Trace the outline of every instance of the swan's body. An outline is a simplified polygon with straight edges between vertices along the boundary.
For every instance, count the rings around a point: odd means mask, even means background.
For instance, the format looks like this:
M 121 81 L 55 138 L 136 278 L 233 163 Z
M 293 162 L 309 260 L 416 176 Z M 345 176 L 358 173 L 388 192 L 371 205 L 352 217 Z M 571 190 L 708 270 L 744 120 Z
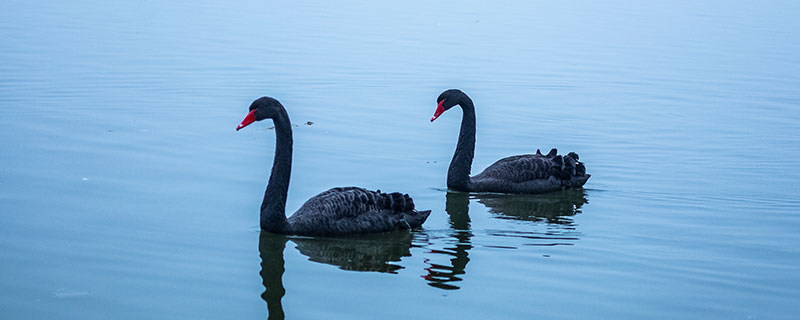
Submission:
M 418 212 L 414 210 L 413 200 L 407 195 L 396 193 L 383 193 L 358 187 L 340 187 L 330 189 L 306 201 L 288 220 L 287 233 L 294 234 L 306 234 L 310 233 L 335 234 L 372 233 L 419 227 L 426 219 L 430 211 Z
M 407 194 L 372 191 L 357 187 L 333 188 L 307 200 L 290 218 L 286 218 L 285 207 L 291 170 L 292 154 L 292 139 L 291 124 L 285 109 L 277 100 L 263 96 L 252 103 L 248 115 L 237 128 L 238 130 L 254 122 L 269 118 L 274 122 L 276 134 L 276 148 L 272 170 L 261 208 L 260 225 L 263 230 L 278 233 L 304 235 L 330 235 L 383 232 L 401 229 L 409 229 L 421 226 L 431 211 L 415 211 L 413 200 Z
M 536 154 L 519 155 L 504 158 L 497 161 L 475 176 L 470 177 L 471 167 L 474 154 L 475 142 L 475 114 L 473 102 L 466 94 L 459 90 L 451 89 L 442 93 L 437 100 L 439 104 L 431 122 L 445 111 L 458 104 L 464 111 L 456 150 L 448 170 L 447 183 L 448 188 L 459 191 L 476 192 L 493 192 L 527 194 L 540 193 L 561 190 L 568 188 L 578 188 L 584 185 L 591 175 L 586 174 L 584 165 L 580 162 L 577 154 L 571 152 L 565 156 L 557 155 L 557 150 L 553 149 L 544 156 L 538 149 Z

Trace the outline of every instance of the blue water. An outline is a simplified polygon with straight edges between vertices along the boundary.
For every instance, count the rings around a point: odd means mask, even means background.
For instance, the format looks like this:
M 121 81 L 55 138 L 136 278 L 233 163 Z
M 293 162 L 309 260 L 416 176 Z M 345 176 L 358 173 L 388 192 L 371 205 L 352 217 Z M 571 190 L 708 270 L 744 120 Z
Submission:
M 792 1 L 527 2 L 277 2 L 35 2 L 10 0 L 0 5 L 0 319 L 115 319 L 278 318 L 406 319 L 503 318 L 794 319 L 800 311 L 800 206 L 798 181 L 800 116 L 800 3 Z M 433 211 L 421 230 L 341 239 L 283 237 L 259 232 L 258 211 L 274 151 L 274 132 L 263 122 L 235 132 L 251 101 L 266 94 L 282 101 L 294 123 L 294 162 L 287 209 L 291 213 L 307 199 L 331 187 L 352 185 L 411 194 L 419 208 Z M 439 92 L 458 87 L 471 96 L 477 108 L 477 142 L 473 173 L 502 157 L 554 148 L 579 153 L 592 177 L 583 190 L 535 196 L 471 195 L 446 191 L 445 177 L 458 132 L 461 112 L 452 110 L 430 124 Z

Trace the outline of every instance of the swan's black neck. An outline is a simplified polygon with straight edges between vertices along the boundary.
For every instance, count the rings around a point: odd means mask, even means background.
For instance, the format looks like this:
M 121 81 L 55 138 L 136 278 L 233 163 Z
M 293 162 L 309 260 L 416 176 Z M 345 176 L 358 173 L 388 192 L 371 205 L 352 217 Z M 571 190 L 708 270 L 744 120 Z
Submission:
M 472 101 L 468 96 L 464 95 L 459 104 L 463 112 L 460 131 L 456 149 L 448 170 L 447 183 L 448 188 L 461 191 L 469 191 L 471 166 L 474 154 L 476 127 L 476 123 L 474 106 Z
M 280 112 L 273 120 L 275 128 L 276 138 L 276 143 L 274 160 L 270 177 L 261 206 L 261 211 L 260 224 L 262 229 L 271 232 L 285 232 L 288 224 L 285 212 L 285 208 L 288 190 L 291 171 L 292 157 L 292 146 L 293 142 L 292 137 L 291 123 L 285 109 L 281 108 Z

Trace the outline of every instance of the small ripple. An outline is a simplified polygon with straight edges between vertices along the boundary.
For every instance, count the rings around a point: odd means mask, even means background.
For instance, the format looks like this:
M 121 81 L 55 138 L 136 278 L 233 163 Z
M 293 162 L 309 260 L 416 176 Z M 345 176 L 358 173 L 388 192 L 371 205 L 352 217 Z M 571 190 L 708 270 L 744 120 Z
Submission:
M 504 231 L 500 230 L 498 231 L 489 231 L 489 236 L 507 237 L 511 237 L 528 239 L 541 240 L 567 240 L 574 241 L 581 240 L 577 237 L 566 236 L 562 234 L 558 233 L 553 233 L 549 232 L 545 233 L 540 233 L 520 231 Z
M 484 247 L 486 248 L 503 249 L 518 249 L 518 247 L 510 246 L 492 245 L 488 245 Z

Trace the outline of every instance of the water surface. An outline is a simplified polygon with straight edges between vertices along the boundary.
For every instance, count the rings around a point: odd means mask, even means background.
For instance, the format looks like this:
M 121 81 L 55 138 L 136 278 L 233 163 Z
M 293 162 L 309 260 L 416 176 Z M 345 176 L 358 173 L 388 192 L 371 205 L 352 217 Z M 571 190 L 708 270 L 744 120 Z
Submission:
M 293 318 L 539 318 L 792 319 L 800 310 L 795 303 L 800 297 L 800 202 L 797 198 L 800 160 L 800 67 L 797 1 L 660 1 L 644 3 L 623 0 L 604 2 L 407 2 L 386 4 L 362 1 L 312 2 L 46 2 L 5 1 L 0 6 L 0 199 L 0 318 L 163 319 L 288 317 Z M 412 194 L 418 207 L 434 211 L 422 230 L 341 239 L 288 237 L 259 233 L 257 214 L 273 155 L 274 133 L 265 122 L 234 132 L 252 100 L 265 94 L 280 99 L 294 123 L 294 163 L 287 207 L 290 213 L 310 197 L 331 187 L 353 185 Z M 592 177 L 583 190 L 535 196 L 472 195 L 445 191 L 445 176 L 457 136 L 460 112 L 454 109 L 430 124 L 436 96 L 446 88 L 461 88 L 475 100 L 478 123 L 474 173 L 505 156 L 555 148 L 579 153 Z

